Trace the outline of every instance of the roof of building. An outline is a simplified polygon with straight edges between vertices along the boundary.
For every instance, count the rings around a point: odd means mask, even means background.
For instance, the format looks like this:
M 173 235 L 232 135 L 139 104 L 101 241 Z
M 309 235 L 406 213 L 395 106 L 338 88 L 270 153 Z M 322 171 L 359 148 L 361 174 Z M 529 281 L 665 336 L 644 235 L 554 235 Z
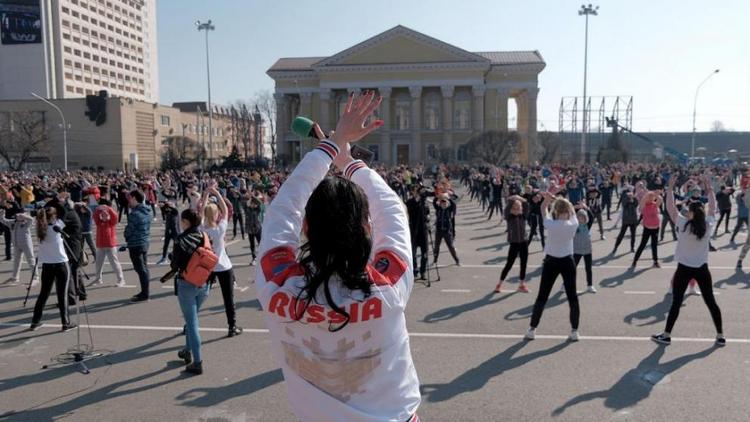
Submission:
M 504 65 L 538 63 L 543 64 L 545 63 L 539 51 L 490 51 L 488 52 L 474 52 L 474 54 L 484 57 L 490 60 L 492 64 Z
M 296 57 L 294 58 L 282 58 L 278 59 L 276 63 L 269 70 L 276 71 L 288 71 L 311 70 L 311 66 L 328 57 Z

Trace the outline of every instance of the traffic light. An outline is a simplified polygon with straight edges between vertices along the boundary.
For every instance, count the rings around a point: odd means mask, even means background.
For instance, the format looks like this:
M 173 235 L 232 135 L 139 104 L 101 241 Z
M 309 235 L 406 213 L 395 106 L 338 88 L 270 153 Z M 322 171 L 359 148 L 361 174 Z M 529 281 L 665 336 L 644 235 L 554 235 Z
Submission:
M 108 94 L 106 90 L 101 90 L 98 95 L 86 95 L 86 104 L 87 110 L 84 114 L 92 121 L 96 122 L 96 126 L 100 126 L 104 124 L 106 120 L 106 99 Z

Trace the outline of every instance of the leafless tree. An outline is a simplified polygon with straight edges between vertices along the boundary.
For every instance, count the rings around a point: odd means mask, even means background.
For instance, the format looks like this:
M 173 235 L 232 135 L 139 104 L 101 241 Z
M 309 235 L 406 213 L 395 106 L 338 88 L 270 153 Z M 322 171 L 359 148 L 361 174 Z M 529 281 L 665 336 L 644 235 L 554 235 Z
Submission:
M 711 127 L 711 131 L 714 132 L 722 132 L 727 131 L 727 129 L 724 124 L 721 120 L 716 120 L 712 122 Z
M 468 160 L 482 162 L 494 165 L 507 162 L 514 158 L 519 147 L 520 137 L 518 133 L 514 131 L 509 132 L 494 130 L 490 130 L 482 133 L 471 138 L 465 145 Z
M 206 154 L 205 148 L 192 138 L 181 136 L 171 136 L 161 141 L 165 147 L 162 157 L 162 169 L 169 170 L 179 170 L 191 164 L 199 162 Z
M 540 158 L 540 162 L 545 163 L 549 163 L 558 160 L 562 143 L 560 138 L 556 133 L 546 131 L 542 132 L 539 132 L 537 136 L 541 150 Z
M 266 89 L 262 91 L 259 91 L 254 95 L 253 102 L 261 114 L 262 118 L 265 122 L 266 128 L 265 132 L 271 148 L 272 161 L 275 162 L 277 154 L 276 155 L 277 146 L 276 117 L 277 113 L 276 106 L 276 101 L 272 93 Z M 258 154 L 262 154 L 262 151 L 258 151 Z
M 12 112 L 0 113 L 0 155 L 7 163 L 10 168 L 15 171 L 21 170 L 26 163 L 35 153 L 43 151 L 49 147 L 49 138 L 43 112 L 37 112 L 21 111 L 19 112 Z

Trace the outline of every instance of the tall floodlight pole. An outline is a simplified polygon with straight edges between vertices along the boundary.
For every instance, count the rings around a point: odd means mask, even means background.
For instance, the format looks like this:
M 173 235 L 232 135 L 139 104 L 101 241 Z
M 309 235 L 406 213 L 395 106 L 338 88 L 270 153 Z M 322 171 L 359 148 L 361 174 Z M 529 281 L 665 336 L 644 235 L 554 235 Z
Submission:
M 199 31 L 205 31 L 206 60 L 207 76 L 208 98 L 208 119 L 209 141 L 209 161 L 212 161 L 213 155 L 213 143 L 212 120 L 212 113 L 211 90 L 210 76 L 209 53 L 208 35 L 210 30 L 211 31 L 215 29 L 210 19 L 206 22 L 202 23 L 198 20 L 195 24 Z
M 695 149 L 696 127 L 696 119 L 697 101 L 700 89 L 711 77 L 718 73 L 719 73 L 720 69 L 715 69 L 699 84 L 696 90 L 694 100 L 693 119 L 691 141 L 691 155 L 690 159 L 693 160 L 695 157 Z
M 586 137 L 588 128 L 587 109 L 587 61 L 588 39 L 588 27 L 589 15 L 598 15 L 599 6 L 592 6 L 592 4 L 582 5 L 578 12 L 579 16 L 581 15 L 585 16 L 585 37 L 584 60 L 583 98 L 583 116 L 582 123 L 581 146 L 581 160 L 585 162 L 586 148 Z
M 60 116 L 62 121 L 63 133 L 63 141 L 64 169 L 67 173 L 68 169 L 68 165 L 67 142 L 67 125 L 66 120 L 62 111 L 60 108 L 48 100 L 44 98 L 33 92 L 29 94 L 47 104 L 53 108 L 58 112 Z

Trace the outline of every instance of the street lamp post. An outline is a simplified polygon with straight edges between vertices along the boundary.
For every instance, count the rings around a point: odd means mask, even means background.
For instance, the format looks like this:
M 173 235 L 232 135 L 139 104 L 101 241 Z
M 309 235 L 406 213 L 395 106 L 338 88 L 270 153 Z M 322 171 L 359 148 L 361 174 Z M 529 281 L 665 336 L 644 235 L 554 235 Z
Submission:
M 213 157 L 213 144 L 212 121 L 212 114 L 211 91 L 210 77 L 209 54 L 208 33 L 216 28 L 214 27 L 210 19 L 206 22 L 202 23 L 198 20 L 195 24 L 199 31 L 205 31 L 206 59 L 207 76 L 208 98 L 208 112 L 209 114 L 208 119 L 209 141 L 209 161 L 211 161 Z
M 67 173 L 68 169 L 68 165 L 67 142 L 67 125 L 66 120 L 62 111 L 60 108 L 48 100 L 44 98 L 33 92 L 29 93 L 34 97 L 38 99 L 47 104 L 56 110 L 60 115 L 62 121 L 63 131 L 63 145 L 64 165 L 64 169 Z
M 581 15 L 585 16 L 585 37 L 584 60 L 583 100 L 583 116 L 582 123 L 581 146 L 581 160 L 586 161 L 586 137 L 588 128 L 587 121 L 587 103 L 586 99 L 587 95 L 587 61 L 588 39 L 588 27 L 589 15 L 598 15 L 599 6 L 592 6 L 592 4 L 582 5 L 578 12 L 579 16 Z
M 695 149 L 696 127 L 696 119 L 697 101 L 699 92 L 702 86 L 713 76 L 718 73 L 719 73 L 720 69 L 715 69 L 699 84 L 696 90 L 694 99 L 693 120 L 692 124 L 691 147 L 691 155 L 690 159 L 693 160 L 695 157 Z

